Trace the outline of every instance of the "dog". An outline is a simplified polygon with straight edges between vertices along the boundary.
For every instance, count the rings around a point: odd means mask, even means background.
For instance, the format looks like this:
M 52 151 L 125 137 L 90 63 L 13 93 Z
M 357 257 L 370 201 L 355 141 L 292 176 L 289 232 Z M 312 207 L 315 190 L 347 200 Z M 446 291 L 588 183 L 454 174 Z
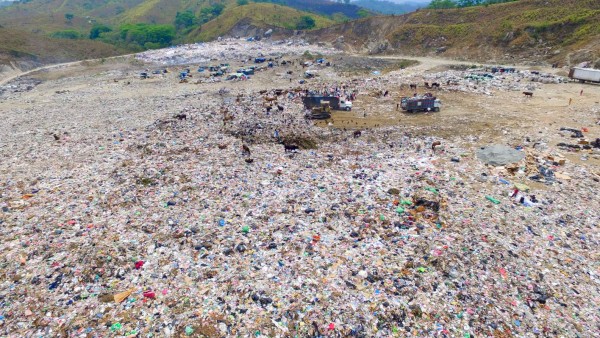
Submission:
M 248 146 L 244 144 L 243 146 L 242 144 L 242 153 L 245 155 L 249 155 L 247 156 L 251 155 L 251 154 L 250 150 Z

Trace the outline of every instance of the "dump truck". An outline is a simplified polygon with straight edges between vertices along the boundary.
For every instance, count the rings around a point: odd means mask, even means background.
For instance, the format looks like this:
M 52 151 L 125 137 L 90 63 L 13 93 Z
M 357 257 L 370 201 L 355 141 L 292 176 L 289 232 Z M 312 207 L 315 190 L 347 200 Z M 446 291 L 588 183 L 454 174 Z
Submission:
M 401 98 L 401 108 L 405 111 L 411 112 L 412 113 L 422 111 L 430 111 L 439 112 L 441 107 L 441 101 L 435 97 L 428 95 L 423 95 L 425 96 L 405 97 Z
M 596 69 L 589 68 L 585 68 L 573 67 L 571 68 L 568 77 L 574 80 L 578 80 L 583 83 L 587 81 L 596 83 L 600 83 L 600 70 Z
M 350 101 L 344 100 L 337 97 L 329 96 L 307 96 L 303 98 L 303 103 L 305 108 L 309 109 L 320 106 L 322 101 L 329 101 L 331 109 L 336 110 L 343 110 L 350 111 L 352 108 L 352 102 Z

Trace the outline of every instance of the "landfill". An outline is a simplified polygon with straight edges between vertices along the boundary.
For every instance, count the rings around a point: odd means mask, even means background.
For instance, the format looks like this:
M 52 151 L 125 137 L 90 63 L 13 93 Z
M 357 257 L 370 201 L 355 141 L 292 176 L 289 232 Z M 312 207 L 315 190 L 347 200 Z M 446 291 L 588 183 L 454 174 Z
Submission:
M 438 136 L 429 125 L 364 127 L 339 121 L 367 121 L 366 114 L 379 114 L 367 106 L 349 112 L 332 112 L 334 120 L 322 125 L 306 119 L 301 97 L 309 92 L 348 94 L 358 106 L 375 91 L 390 89 L 397 98 L 400 84 L 439 79 L 447 102 L 457 90 L 487 98 L 508 91 L 571 85 L 524 82 L 515 75 L 473 84 L 465 72 L 443 70 L 420 75 L 406 71 L 381 74 L 376 78 L 343 78 L 335 74 L 336 55 L 322 47 L 301 44 L 225 40 L 207 44 L 140 53 L 137 58 L 156 66 L 223 57 L 239 61 L 256 55 L 257 44 L 287 58 L 299 58 L 306 48 L 334 59 L 334 67 L 319 66 L 320 76 L 298 85 L 303 69 L 297 65 L 289 82 L 283 69 L 268 70 L 227 87 L 220 83 L 179 83 L 175 72 L 144 80 L 136 78 L 138 69 L 128 65 L 99 65 L 62 76 L 33 75 L 24 88 L 17 82 L 9 83 L 0 97 L 0 110 L 5 118 L 0 146 L 0 252 L 0 337 L 526 337 L 596 337 L 600 331 L 599 181 L 598 152 L 589 142 L 600 128 L 591 124 L 575 138 L 555 124 L 540 131 L 540 136 L 506 134 L 504 143 L 467 133 Z M 590 149 L 564 149 L 556 145 L 559 139 L 566 143 L 586 142 Z M 490 145 L 492 150 L 483 161 L 477 151 Z M 433 119 L 432 114 L 414 116 L 409 118 Z

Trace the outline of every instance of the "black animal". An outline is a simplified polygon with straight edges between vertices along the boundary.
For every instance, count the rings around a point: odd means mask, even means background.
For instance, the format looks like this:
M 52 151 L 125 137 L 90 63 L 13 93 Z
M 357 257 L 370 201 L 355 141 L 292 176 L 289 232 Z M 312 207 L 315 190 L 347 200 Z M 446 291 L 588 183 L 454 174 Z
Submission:
M 527 97 L 531 97 L 530 98 L 533 96 L 533 92 L 529 92 L 527 91 L 522 93 Z
M 249 147 L 246 145 L 242 145 L 242 153 L 245 155 L 250 155 L 251 153 Z
M 245 162 L 249 164 L 253 163 L 254 159 L 250 158 L 246 158 L 245 161 Z
M 359 130 L 357 130 L 353 132 L 353 137 L 356 138 L 360 137 L 362 134 L 363 133 Z
M 417 89 L 417 84 L 411 84 L 409 85 L 410 89 Z
M 270 113 L 271 109 L 272 111 L 272 106 L 267 106 L 266 109 L 267 113 Z
M 298 146 L 293 144 L 289 144 L 283 143 L 285 152 L 293 152 L 299 150 L 299 148 Z
M 280 105 L 277 105 L 278 110 L 281 112 L 283 112 L 284 111 L 284 107 Z
M 176 118 L 181 121 L 182 120 L 187 120 L 187 115 L 182 113 L 180 114 L 175 115 L 175 119 Z
M 441 87 L 440 83 L 435 82 L 431 84 L 431 87 L 436 88 L 440 89 L 439 88 Z

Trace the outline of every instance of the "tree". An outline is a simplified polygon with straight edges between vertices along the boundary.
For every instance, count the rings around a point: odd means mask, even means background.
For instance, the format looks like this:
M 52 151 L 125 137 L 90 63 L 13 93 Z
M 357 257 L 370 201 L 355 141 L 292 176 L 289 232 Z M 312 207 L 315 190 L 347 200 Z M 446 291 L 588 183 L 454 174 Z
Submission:
M 240 6 L 246 5 L 250 2 L 247 0 L 237 0 L 237 4 Z
M 90 32 L 89 38 L 92 39 L 96 39 L 103 33 L 112 31 L 112 29 L 105 25 L 100 24 L 93 26 Z
M 168 46 L 175 37 L 175 30 L 173 26 L 167 25 L 156 25 L 139 23 L 137 24 L 127 24 L 120 27 L 120 38 L 128 43 L 133 43 L 143 47 L 151 46 L 152 48 Z
M 220 15 L 225 7 L 223 4 L 218 3 L 211 6 L 201 9 L 200 14 L 200 23 L 205 23 Z
M 177 12 L 175 20 L 175 24 L 176 28 L 180 29 L 181 28 L 187 28 L 192 26 L 195 24 L 196 20 L 194 13 L 188 10 L 188 11 L 181 12 Z
M 368 17 L 369 16 L 369 12 L 368 11 L 364 9 L 360 9 L 357 13 L 358 16 L 362 18 Z
M 212 6 L 212 13 L 214 16 L 218 16 L 221 14 L 225 7 L 225 5 L 221 3 L 217 3 Z
M 65 13 L 65 15 L 64 15 L 66 20 L 67 20 L 68 23 L 72 23 L 71 22 L 74 17 L 74 14 L 70 13 Z
M 430 4 L 429 3 L 428 8 L 435 9 L 442 9 L 453 8 L 457 7 L 457 5 L 454 1 L 450 0 L 432 0 Z
M 300 30 L 304 30 L 314 28 L 316 25 L 316 23 L 314 19 L 310 16 L 306 15 L 307 16 L 302 16 L 296 26 L 296 29 Z

